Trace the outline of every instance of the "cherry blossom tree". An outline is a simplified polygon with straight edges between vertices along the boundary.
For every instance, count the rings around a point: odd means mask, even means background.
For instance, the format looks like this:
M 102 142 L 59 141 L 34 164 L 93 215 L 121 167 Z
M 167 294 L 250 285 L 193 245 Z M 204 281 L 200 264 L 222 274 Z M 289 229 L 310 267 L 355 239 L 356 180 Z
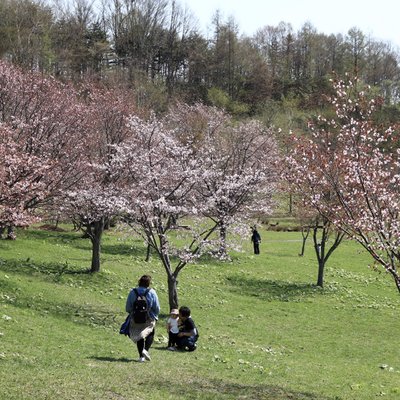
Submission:
M 273 193 L 275 193 L 278 176 L 278 150 L 275 140 L 271 131 L 266 129 L 257 121 L 250 121 L 227 127 L 218 135 L 208 136 L 202 147 L 202 162 L 206 167 L 202 176 L 202 185 L 197 189 L 206 203 L 205 214 L 219 225 L 220 231 L 220 237 L 221 243 L 220 254 L 225 257 L 226 251 L 226 235 L 228 227 L 238 221 L 247 220 L 252 217 L 271 213 Z
M 100 267 L 101 241 L 105 226 L 109 219 L 116 216 L 120 212 L 126 211 L 125 203 L 121 197 L 115 195 L 114 191 L 108 184 L 105 188 L 100 185 L 92 186 L 85 191 L 84 188 L 78 187 L 76 191 L 69 191 L 65 194 L 64 198 L 67 202 L 62 211 L 71 218 L 75 222 L 76 226 L 84 231 L 90 239 L 92 246 L 92 256 L 90 272 L 94 273 L 100 271 Z M 90 181 L 93 185 L 94 180 Z
M 80 89 L 84 95 L 84 101 L 87 111 L 88 118 L 87 137 L 87 145 L 86 149 L 88 161 L 85 167 L 86 173 L 83 179 L 71 190 L 65 191 L 61 199 L 61 208 L 90 239 L 92 244 L 92 250 L 91 273 L 100 271 L 101 240 L 106 225 L 108 225 L 111 219 L 127 211 L 123 197 L 118 196 L 118 174 L 111 174 L 110 165 L 116 152 L 115 146 L 120 145 L 127 139 L 131 132 L 128 128 L 128 115 L 134 111 L 133 106 L 134 102 L 129 92 L 120 88 L 108 89 L 91 83 Z
M 154 115 L 148 120 L 143 120 L 135 116 L 130 119 L 130 127 L 133 133 L 129 140 L 118 146 L 118 153 L 114 159 L 114 170 L 117 175 L 121 174 L 125 185 L 121 186 L 121 192 L 129 204 L 130 209 L 125 219 L 130 225 L 158 255 L 167 274 L 170 306 L 176 308 L 178 304 L 177 285 L 177 279 L 180 271 L 191 261 L 200 255 L 204 249 L 207 240 L 216 227 L 205 227 L 201 233 L 188 226 L 185 237 L 184 245 L 178 246 L 174 241 L 174 237 L 180 230 L 176 223 L 186 216 L 195 216 L 199 214 L 197 207 L 196 193 L 194 189 L 200 172 L 199 166 L 193 158 L 191 149 L 174 138 L 171 132 Z M 175 259 L 178 260 L 176 266 L 173 265 Z M 192 234 L 188 242 L 187 237 Z
M 33 210 L 50 202 L 65 190 L 74 186 L 84 174 L 80 167 L 86 155 L 81 150 L 85 143 L 85 111 L 78 99 L 77 93 L 71 86 L 32 72 L 25 72 L 5 62 L 0 62 L 0 118 L 2 122 L 2 143 L 4 154 L 3 161 L 9 177 L 2 175 L 2 184 L 13 192 L 13 196 L 2 200 L 2 211 L 0 224 L 20 225 L 29 223 Z
M 12 154 L 18 154 L 21 173 L 25 173 L 24 192 L 17 196 L 13 192 L 13 203 L 2 201 L 1 210 L 2 224 L 21 224 L 22 215 L 28 224 L 27 215 L 39 207 L 47 212 L 68 215 L 77 225 L 85 230 L 92 242 L 93 247 L 91 272 L 100 270 L 100 244 L 104 226 L 107 222 L 122 206 L 115 195 L 115 177 L 111 179 L 107 166 L 110 162 L 114 151 L 112 146 L 121 143 L 129 132 L 126 126 L 126 119 L 132 108 L 133 101 L 128 92 L 117 88 L 108 90 L 91 84 L 78 88 L 35 73 L 23 72 L 5 63 L 0 63 L 0 115 L 3 122 L 7 127 L 7 143 L 18 143 L 17 152 L 5 151 L 5 159 L 16 164 L 16 157 L 11 158 Z M 5 176 L 4 183 L 12 186 L 14 192 L 22 186 L 13 184 L 9 177 Z M 26 170 L 31 164 L 33 172 L 28 174 Z
M 360 90 L 357 80 L 347 82 L 341 81 L 333 82 L 336 94 L 330 98 L 330 103 L 335 107 L 335 118 L 321 118 L 311 126 L 312 137 L 292 137 L 294 146 L 288 159 L 292 184 L 302 196 L 305 203 L 314 208 L 325 218 L 334 224 L 337 228 L 362 245 L 371 255 L 377 264 L 393 277 L 396 287 L 400 292 L 400 279 L 398 268 L 400 257 L 400 230 L 399 163 L 398 134 L 393 127 L 384 128 L 375 125 L 373 118 L 374 113 L 380 106 L 379 100 L 370 98 L 367 91 Z
M 218 226 L 220 237 L 219 256 L 223 258 L 227 257 L 227 245 L 226 236 L 228 228 L 233 226 L 240 227 L 237 222 L 265 213 L 270 213 L 272 205 L 272 195 L 275 191 L 278 177 L 278 150 L 272 131 L 267 129 L 258 121 L 247 121 L 236 124 L 225 112 L 199 104 L 192 106 L 181 104 L 172 109 L 166 119 L 173 128 L 175 134 L 180 140 L 190 144 L 194 150 L 196 156 L 202 167 L 199 183 L 196 188 L 202 208 L 203 215 L 212 220 Z M 242 236 L 247 234 L 247 229 L 241 232 Z

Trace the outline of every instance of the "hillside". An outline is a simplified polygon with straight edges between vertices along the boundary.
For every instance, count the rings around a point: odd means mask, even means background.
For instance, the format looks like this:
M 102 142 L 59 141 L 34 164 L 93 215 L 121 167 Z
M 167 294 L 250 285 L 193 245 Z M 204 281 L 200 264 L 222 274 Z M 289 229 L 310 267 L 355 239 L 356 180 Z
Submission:
M 128 238 L 118 231 L 108 231 L 104 239 L 101 272 L 93 275 L 86 273 L 90 262 L 90 244 L 66 226 L 64 233 L 30 229 L 18 232 L 17 241 L 0 240 L 0 391 L 2 399 L 161 399 L 372 399 L 378 397 L 396 400 L 400 393 L 399 376 L 400 372 L 399 355 L 396 344 L 396 332 L 400 331 L 398 314 L 400 299 L 390 278 L 366 268 L 370 258 L 352 243 L 345 242 L 332 257 L 327 266 L 326 284 L 324 290 L 314 286 L 317 268 L 311 247 L 307 247 L 305 257 L 299 258 L 300 232 L 262 232 L 261 254 L 258 258 L 252 254 L 249 241 L 245 243 L 243 253 L 234 254 L 232 262 L 222 263 L 206 260 L 183 269 L 179 283 L 180 304 L 189 306 L 200 331 L 199 348 L 195 353 L 166 352 L 165 318 L 168 308 L 165 274 L 155 257 L 145 264 L 145 249 L 141 243 Z M 153 361 L 142 364 L 136 362 L 136 350 L 131 341 L 117 332 L 125 317 L 124 304 L 129 290 L 142 273 L 151 273 L 161 302 L 162 312 L 151 352 Z

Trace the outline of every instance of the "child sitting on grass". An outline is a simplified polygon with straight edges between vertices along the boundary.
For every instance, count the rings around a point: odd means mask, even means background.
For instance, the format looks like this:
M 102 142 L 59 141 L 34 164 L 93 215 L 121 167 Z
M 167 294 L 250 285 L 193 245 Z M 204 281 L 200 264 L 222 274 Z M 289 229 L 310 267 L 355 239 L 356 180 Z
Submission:
M 179 320 L 180 320 L 178 337 L 177 346 L 178 348 L 183 350 L 192 351 L 196 350 L 197 345 L 196 344 L 199 336 L 198 331 L 194 322 L 191 316 L 191 312 L 188 307 L 182 306 L 179 310 Z

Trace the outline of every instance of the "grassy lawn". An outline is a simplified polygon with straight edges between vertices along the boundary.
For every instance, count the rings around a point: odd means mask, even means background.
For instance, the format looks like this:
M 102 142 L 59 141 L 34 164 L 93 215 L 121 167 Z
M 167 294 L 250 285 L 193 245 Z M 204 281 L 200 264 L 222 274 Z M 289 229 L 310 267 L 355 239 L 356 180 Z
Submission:
M 316 288 L 317 266 L 310 240 L 304 257 L 298 257 L 302 235 L 298 232 L 260 232 L 263 239 L 259 256 L 252 255 L 250 239 L 242 253 L 234 254 L 232 262 L 203 261 L 185 268 L 180 275 L 179 286 L 180 304 L 189 306 L 200 331 L 199 347 L 195 353 L 166 352 L 165 318 L 168 310 L 166 275 L 157 258 L 144 263 L 145 249 L 141 242 L 130 239 L 115 231 L 107 232 L 102 249 L 102 271 L 94 276 L 87 273 L 91 257 L 89 241 L 75 232 L 52 232 L 31 229 L 19 232 L 17 241 L 0 240 L 0 399 L 202 399 L 400 399 L 400 352 L 398 342 L 400 327 L 399 310 L 400 298 L 390 277 L 370 270 L 367 266 L 372 260 L 353 243 L 344 242 L 327 263 L 325 289 Z M 127 294 L 142 273 L 151 273 L 161 302 L 162 312 L 151 351 L 152 362 L 136 363 L 136 348 L 128 338 L 117 333 L 125 317 L 124 307 Z

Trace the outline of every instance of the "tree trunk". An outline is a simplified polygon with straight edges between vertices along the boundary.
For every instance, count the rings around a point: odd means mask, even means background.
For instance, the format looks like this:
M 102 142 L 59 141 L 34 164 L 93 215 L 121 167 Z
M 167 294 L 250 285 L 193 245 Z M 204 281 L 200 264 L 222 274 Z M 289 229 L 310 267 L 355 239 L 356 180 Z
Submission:
M 96 239 L 92 240 L 92 256 L 91 267 L 90 272 L 92 273 L 101 271 L 100 270 L 100 240 Z
M 148 262 L 150 260 L 151 248 L 150 244 L 148 244 L 147 247 L 146 256 L 145 261 Z
M 174 308 L 178 308 L 179 303 L 178 300 L 177 284 L 178 284 L 177 278 L 179 271 L 179 269 L 173 273 L 171 267 L 170 259 L 168 253 L 163 250 L 169 248 L 167 239 L 163 234 L 160 238 L 160 244 L 158 252 L 167 274 L 168 280 L 168 296 L 170 309 Z
M 306 242 L 310 231 L 310 227 L 307 227 L 305 230 L 303 227 L 302 232 L 302 244 L 301 253 L 299 253 L 299 256 L 304 256 Z
M 219 254 L 221 258 L 226 258 L 227 254 L 226 247 L 226 229 L 225 225 L 222 225 L 219 230 L 220 238 L 220 243 Z
M 104 218 L 99 219 L 101 220 L 95 222 L 91 224 L 91 227 L 89 235 L 92 243 L 92 259 L 90 272 L 92 273 L 100 271 L 100 260 L 101 244 L 101 240 L 104 229 L 105 222 Z
M 395 282 L 398 290 L 400 293 L 400 277 L 398 276 L 395 277 Z
M 328 236 L 327 222 L 324 220 L 321 231 L 322 231 L 322 235 L 320 242 L 318 242 L 317 233 L 318 235 L 319 224 L 318 217 L 316 220 L 315 226 L 313 229 L 313 237 L 314 247 L 316 254 L 318 262 L 318 269 L 317 286 L 323 288 L 324 273 L 324 269 L 326 261 L 325 254 L 325 247 Z
M 318 261 L 318 271 L 317 286 L 323 287 L 324 275 L 324 270 L 326 263 L 333 252 L 340 244 L 344 237 L 344 233 L 340 231 L 336 232 L 334 241 L 332 245 L 329 249 L 326 248 L 330 234 L 331 224 L 327 219 L 323 219 L 321 227 L 317 218 L 315 226 L 313 229 L 313 236 L 314 246 Z M 317 234 L 319 228 L 321 228 L 321 238 L 318 243 Z
M 317 286 L 321 287 L 321 288 L 323 287 L 324 279 L 324 273 L 325 261 L 323 258 L 319 260 L 318 271 Z
M 179 307 L 178 299 L 177 286 L 178 281 L 177 280 L 175 275 L 168 274 L 168 289 L 169 303 L 170 309 L 177 308 Z
M 16 235 L 14 229 L 14 227 L 12 226 L 8 226 L 7 229 L 7 234 L 6 239 L 9 240 L 14 240 L 16 239 Z
M 400 292 L 400 277 L 397 272 L 398 271 L 393 269 L 390 271 L 395 281 L 396 286 L 399 292 Z
M 304 256 L 305 251 L 305 247 L 307 238 L 303 236 L 302 242 L 302 246 L 301 251 L 299 254 L 299 256 Z

